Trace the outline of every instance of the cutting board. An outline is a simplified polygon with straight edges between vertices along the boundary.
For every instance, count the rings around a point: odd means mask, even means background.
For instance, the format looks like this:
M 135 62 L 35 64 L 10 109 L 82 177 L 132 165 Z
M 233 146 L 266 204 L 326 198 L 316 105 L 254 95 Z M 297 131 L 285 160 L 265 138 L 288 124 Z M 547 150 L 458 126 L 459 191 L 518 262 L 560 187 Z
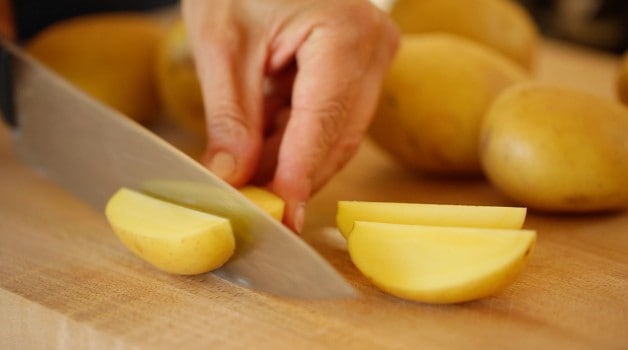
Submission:
M 511 205 L 484 180 L 433 180 L 411 175 L 368 141 L 345 169 L 309 203 L 304 239 L 323 255 L 361 293 L 358 298 L 338 300 L 295 300 L 266 295 L 234 285 L 210 275 L 183 277 L 160 273 L 132 255 L 119 243 L 102 215 L 16 160 L 11 153 L 7 129 L 0 128 L 0 349 L 468 349 L 628 349 L 628 213 L 572 216 L 552 216 L 530 213 L 525 226 L 538 231 L 538 245 L 520 279 L 496 296 L 458 305 L 431 305 L 401 300 L 381 292 L 369 284 L 350 261 L 345 244 L 333 227 L 337 200 L 350 199 L 439 203 Z M 547 41 L 542 48 L 536 72 L 538 79 L 569 84 L 613 99 L 617 57 Z

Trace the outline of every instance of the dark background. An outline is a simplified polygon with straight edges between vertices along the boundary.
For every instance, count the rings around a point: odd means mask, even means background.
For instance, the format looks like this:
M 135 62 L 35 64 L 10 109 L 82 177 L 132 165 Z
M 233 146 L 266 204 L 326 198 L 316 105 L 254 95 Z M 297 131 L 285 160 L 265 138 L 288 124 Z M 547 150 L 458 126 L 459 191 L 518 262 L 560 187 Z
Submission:
M 49 25 L 57 21 L 84 14 L 109 11 L 142 11 L 155 9 L 179 2 L 175 0 L 43 0 L 12 0 L 13 16 L 14 24 L 17 30 L 17 37 L 20 42 L 29 39 L 39 31 Z
M 520 3 L 529 10 L 545 36 L 619 53 L 628 49 L 628 0 L 514 0 Z M 46 26 L 56 21 L 81 14 L 105 11 L 120 10 L 148 10 L 177 3 L 177 0 L 56 0 L 52 1 L 30 0 L 13 0 L 13 6 L 15 23 L 18 29 L 18 40 L 26 40 Z
M 517 0 L 529 10 L 545 36 L 559 39 L 614 52 L 620 53 L 628 50 L 628 0 Z

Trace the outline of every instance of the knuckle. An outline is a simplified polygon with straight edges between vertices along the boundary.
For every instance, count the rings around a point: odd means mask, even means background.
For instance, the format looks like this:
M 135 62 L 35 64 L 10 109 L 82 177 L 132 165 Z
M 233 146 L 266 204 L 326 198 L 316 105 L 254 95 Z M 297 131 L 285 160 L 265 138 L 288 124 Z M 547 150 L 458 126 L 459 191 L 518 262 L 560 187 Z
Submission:
M 244 115 L 238 106 L 229 104 L 224 104 L 214 109 L 208 114 L 207 123 L 208 134 L 213 141 L 220 140 L 235 140 L 243 138 L 247 135 L 249 127 Z
M 393 21 L 379 9 L 370 3 L 362 1 L 348 1 L 343 3 L 344 5 L 344 15 L 358 20 L 348 23 L 343 20 L 344 26 L 349 26 L 356 29 L 352 32 L 355 36 L 359 36 L 360 40 L 366 37 L 373 37 L 383 30 L 388 30 L 388 24 Z
M 325 104 L 319 109 L 315 113 L 319 121 L 320 134 L 318 140 L 319 149 L 325 150 L 331 148 L 339 137 L 339 133 L 343 126 L 344 122 L 347 118 L 348 112 L 348 107 L 346 103 L 337 100 L 335 101 L 331 101 Z
M 374 40 L 369 41 L 373 48 L 377 48 L 379 50 L 395 51 L 401 36 L 400 30 L 390 17 L 377 8 L 371 6 L 370 11 L 364 10 L 365 14 L 361 17 L 365 19 L 361 23 L 360 29 L 363 41 L 364 38 L 376 38 Z
M 398 47 L 401 36 L 400 30 L 391 18 L 381 10 L 368 2 L 360 1 L 347 1 L 338 6 L 341 7 L 327 23 L 333 28 L 331 39 L 340 51 L 348 52 L 352 52 L 354 57 L 359 57 L 367 59 L 374 53 L 392 56 Z M 348 17 L 355 18 L 355 21 L 348 22 L 344 19 Z

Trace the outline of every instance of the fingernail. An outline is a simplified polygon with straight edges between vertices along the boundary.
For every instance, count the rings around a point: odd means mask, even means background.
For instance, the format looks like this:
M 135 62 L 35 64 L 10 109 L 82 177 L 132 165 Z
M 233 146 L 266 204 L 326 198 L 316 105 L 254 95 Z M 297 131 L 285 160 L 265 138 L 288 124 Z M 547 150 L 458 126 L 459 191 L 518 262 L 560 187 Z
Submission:
M 300 202 L 302 203 L 298 203 L 295 209 L 294 216 L 294 221 L 293 219 L 295 229 L 298 234 L 302 233 L 303 228 L 305 220 L 305 202 Z
M 217 152 L 211 159 L 208 166 L 209 170 L 217 176 L 223 179 L 227 179 L 231 177 L 234 173 L 236 169 L 236 162 L 234 157 L 230 153 L 224 152 Z

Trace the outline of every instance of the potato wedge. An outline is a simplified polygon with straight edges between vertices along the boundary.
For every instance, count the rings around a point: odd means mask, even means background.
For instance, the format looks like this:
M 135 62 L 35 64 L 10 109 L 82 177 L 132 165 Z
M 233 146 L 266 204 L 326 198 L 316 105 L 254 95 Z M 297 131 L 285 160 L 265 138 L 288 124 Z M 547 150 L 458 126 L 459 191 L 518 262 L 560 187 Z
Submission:
M 347 238 L 356 221 L 366 221 L 403 224 L 446 226 L 459 226 L 493 228 L 514 229 L 522 228 L 527 212 L 526 208 L 518 207 L 455 205 L 411 203 L 376 202 L 358 201 L 339 201 L 336 219 L 337 226 L 341 233 Z
M 533 249 L 536 239 L 536 232 L 531 230 L 517 230 L 407 225 L 356 221 L 348 240 L 348 248 L 351 259 L 355 265 L 375 286 L 388 293 L 401 298 L 428 303 L 456 303 L 474 300 L 497 293 L 513 282 L 524 266 Z
M 282 222 L 285 206 L 285 202 L 275 194 L 263 188 L 254 186 L 247 186 L 239 189 L 242 194 L 253 202 L 264 211 L 277 220 Z
M 230 223 L 227 219 L 173 204 L 127 188 L 120 188 L 109 200 L 105 210 L 106 216 L 111 226 L 124 245 L 139 257 L 161 270 L 169 273 L 187 275 L 204 273 L 222 266 L 234 254 L 235 240 Z

